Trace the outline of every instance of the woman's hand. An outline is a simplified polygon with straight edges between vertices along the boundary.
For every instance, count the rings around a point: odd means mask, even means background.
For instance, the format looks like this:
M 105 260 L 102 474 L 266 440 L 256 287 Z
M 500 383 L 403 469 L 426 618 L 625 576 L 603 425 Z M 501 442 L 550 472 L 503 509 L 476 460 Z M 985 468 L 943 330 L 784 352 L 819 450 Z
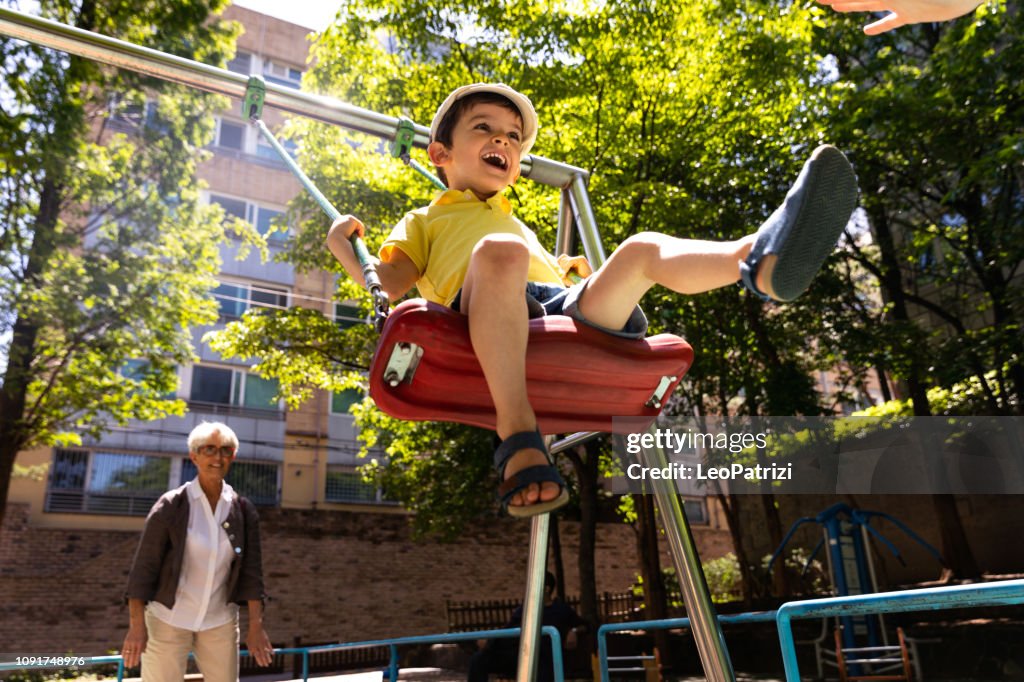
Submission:
M 126 668 L 136 668 L 140 663 L 142 653 L 145 651 L 148 639 L 147 632 L 144 624 L 137 623 L 130 626 L 122 647 L 121 653 Z
M 270 642 L 269 638 L 261 624 L 254 623 L 249 626 L 246 643 L 249 652 L 255 659 L 258 665 L 262 667 L 269 666 L 273 659 L 273 648 Z

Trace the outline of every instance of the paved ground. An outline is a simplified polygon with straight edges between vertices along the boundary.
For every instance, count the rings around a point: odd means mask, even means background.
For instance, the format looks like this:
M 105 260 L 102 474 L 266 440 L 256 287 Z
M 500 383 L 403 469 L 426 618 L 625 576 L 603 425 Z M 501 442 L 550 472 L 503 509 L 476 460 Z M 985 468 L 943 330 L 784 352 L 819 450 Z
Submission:
M 435 668 L 405 668 L 400 670 L 399 680 L 403 682 L 466 682 L 465 672 Z M 317 682 L 379 682 L 384 678 L 381 670 L 371 673 L 353 673 L 341 675 L 327 674 L 309 677 Z M 288 674 L 248 675 L 241 678 L 243 682 L 302 682 L 295 680 Z M 737 682 L 784 682 L 781 678 L 773 677 L 753 676 L 737 673 Z M 671 677 L 665 682 L 706 682 L 704 677 Z M 188 681 L 201 680 L 201 676 L 188 676 Z M 139 682 L 139 678 L 126 678 L 123 682 Z M 643 682 L 638 678 L 630 678 L 630 682 Z
M 407 668 L 400 671 L 399 680 L 403 682 L 465 682 L 465 672 L 435 668 Z M 380 682 L 383 673 L 379 671 L 373 673 L 361 673 L 342 675 L 323 675 L 309 678 L 318 682 Z M 300 682 L 292 679 L 290 675 L 280 674 L 276 675 L 266 675 L 246 676 L 242 678 L 243 682 Z M 997 678 L 975 678 L 965 679 L 939 678 L 943 682 L 1004 682 L 1022 679 L 1014 676 L 1004 676 Z M 759 676 L 737 673 L 736 682 L 784 682 L 781 677 Z M 670 677 L 664 682 L 706 682 L 704 677 Z M 190 675 L 185 679 L 189 682 L 201 682 L 201 675 Z M 93 677 L 82 677 L 76 682 L 92 682 L 99 678 Z M 126 678 L 124 682 L 139 682 L 139 678 Z M 629 682 L 638 682 L 641 678 L 631 678 Z M 812 678 L 804 677 L 808 681 Z M 4 679 L 1 673 L 0 679 Z

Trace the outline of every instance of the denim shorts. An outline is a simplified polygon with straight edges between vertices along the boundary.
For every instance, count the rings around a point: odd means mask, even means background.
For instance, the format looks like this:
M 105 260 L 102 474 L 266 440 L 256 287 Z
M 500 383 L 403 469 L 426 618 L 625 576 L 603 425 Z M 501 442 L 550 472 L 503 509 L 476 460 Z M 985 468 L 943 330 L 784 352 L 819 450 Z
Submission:
M 623 328 L 617 330 L 604 327 L 588 321 L 579 310 L 579 299 L 586 287 L 588 280 L 584 280 L 568 288 L 553 284 L 528 282 L 525 289 L 530 320 L 548 315 L 564 315 L 603 332 L 617 337 L 633 339 L 643 339 L 646 335 L 648 323 L 645 315 L 639 306 L 635 307 Z M 461 295 L 461 288 L 449 306 L 460 313 Z

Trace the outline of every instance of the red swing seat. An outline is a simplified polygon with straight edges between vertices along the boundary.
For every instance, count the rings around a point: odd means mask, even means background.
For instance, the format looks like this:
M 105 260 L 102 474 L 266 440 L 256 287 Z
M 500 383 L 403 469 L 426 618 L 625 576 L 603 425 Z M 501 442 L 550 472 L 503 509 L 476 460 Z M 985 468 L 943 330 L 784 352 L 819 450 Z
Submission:
M 693 363 L 693 349 L 677 335 L 661 334 L 642 340 L 616 338 L 563 316 L 548 316 L 530 321 L 527 360 L 528 397 L 537 415 L 539 430 L 546 435 L 586 431 L 613 432 L 612 417 L 629 417 L 628 431 L 655 420 L 666 400 Z M 379 408 L 394 418 L 417 421 L 450 421 L 491 429 L 495 428 L 494 404 L 470 342 L 467 317 L 446 307 L 417 298 L 400 303 L 387 318 L 370 370 L 370 394 Z

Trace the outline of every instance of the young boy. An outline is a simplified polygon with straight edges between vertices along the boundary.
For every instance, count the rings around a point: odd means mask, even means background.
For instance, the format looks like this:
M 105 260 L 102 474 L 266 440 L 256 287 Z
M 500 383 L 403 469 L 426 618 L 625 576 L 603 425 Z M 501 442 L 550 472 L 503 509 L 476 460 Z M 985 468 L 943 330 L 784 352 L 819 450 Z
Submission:
M 648 323 L 636 303 L 656 283 L 683 294 L 694 294 L 741 282 L 762 298 L 787 301 L 802 293 L 835 245 L 856 204 L 856 181 L 850 164 L 835 147 L 821 146 L 813 153 L 784 202 L 755 233 L 730 243 L 683 239 L 656 233 L 641 233 L 626 240 L 594 274 L 581 259 L 555 259 L 541 247 L 534 233 L 511 215 L 511 206 L 502 192 L 519 178 L 520 162 L 536 140 L 539 119 L 529 99 L 505 85 L 480 83 L 457 88 L 442 104 L 433 118 L 428 155 L 449 189 L 424 208 L 409 213 L 395 227 L 381 249 L 377 273 L 391 300 L 399 299 L 415 285 L 423 298 L 450 306 L 468 316 L 471 341 L 495 404 L 500 443 L 494 461 L 502 481 L 498 495 L 511 516 L 528 516 L 549 512 L 567 503 L 568 493 L 537 432 L 535 415 L 526 397 L 525 360 L 529 316 L 564 314 L 619 337 L 643 338 Z M 354 216 L 343 216 L 332 225 L 326 243 L 354 280 L 363 283 L 362 273 L 348 239 L 354 233 L 364 234 L 364 227 Z M 586 280 L 568 287 L 566 268 L 578 264 Z

